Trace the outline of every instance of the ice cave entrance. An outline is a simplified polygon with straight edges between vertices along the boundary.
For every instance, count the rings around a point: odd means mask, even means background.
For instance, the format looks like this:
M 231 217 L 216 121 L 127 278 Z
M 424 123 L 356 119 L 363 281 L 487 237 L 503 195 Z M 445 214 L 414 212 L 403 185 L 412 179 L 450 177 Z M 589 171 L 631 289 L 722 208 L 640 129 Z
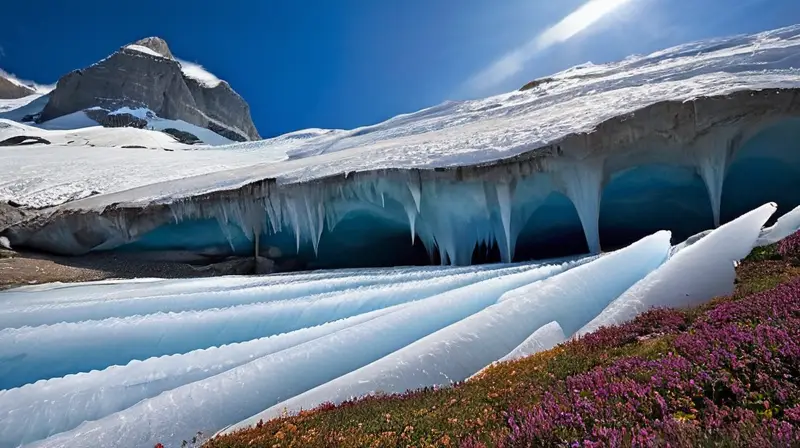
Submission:
M 603 191 L 599 218 L 600 240 L 604 250 L 610 250 L 626 246 L 630 243 L 660 230 L 671 230 L 673 235 L 673 242 L 682 241 L 695 234 L 713 228 L 714 223 L 712 207 L 706 187 L 702 179 L 695 169 L 686 166 L 663 164 L 644 164 L 613 174 Z
M 606 251 L 622 247 L 659 230 L 672 230 L 674 242 L 681 241 L 694 234 L 713 227 L 713 210 L 706 187 L 696 168 L 685 165 L 662 163 L 646 163 L 612 173 L 602 191 L 598 218 L 600 242 Z M 361 202 L 333 205 L 344 207 L 348 210 L 332 229 L 325 225 L 316 252 L 307 240 L 298 242 L 291 228 L 275 234 L 263 233 L 259 238 L 262 253 L 274 254 L 280 270 L 401 266 L 439 264 L 443 261 L 436 245 L 416 234 L 412 244 L 407 213 L 399 202 L 388 199 L 383 206 Z M 724 183 L 720 213 L 723 224 L 766 202 L 777 202 L 781 207 L 776 217 L 800 205 L 800 118 L 773 123 L 741 145 L 730 161 Z M 563 194 L 555 192 L 544 198 L 518 198 L 517 211 L 528 206 L 533 210 L 528 219 L 521 222 L 516 241 L 514 261 L 559 257 L 587 253 L 588 249 L 582 225 L 574 204 Z M 253 254 L 254 242 L 234 223 L 219 224 L 214 218 L 165 225 L 118 249 L 129 251 L 151 251 L 178 250 L 209 254 L 249 256 Z M 479 237 L 470 260 L 473 264 L 501 261 L 497 242 L 483 242 Z M 458 238 L 471 238 L 470 221 L 458 224 L 446 243 L 459 245 Z M 457 222 L 456 217 L 438 216 L 448 222 Z M 474 244 L 474 238 L 465 244 Z
M 779 208 L 770 223 L 785 213 L 800 205 L 800 119 L 787 119 L 766 128 L 745 142 L 736 153 L 728 168 L 723 188 L 721 207 L 721 222 L 730 221 L 761 204 L 772 201 L 777 203 Z

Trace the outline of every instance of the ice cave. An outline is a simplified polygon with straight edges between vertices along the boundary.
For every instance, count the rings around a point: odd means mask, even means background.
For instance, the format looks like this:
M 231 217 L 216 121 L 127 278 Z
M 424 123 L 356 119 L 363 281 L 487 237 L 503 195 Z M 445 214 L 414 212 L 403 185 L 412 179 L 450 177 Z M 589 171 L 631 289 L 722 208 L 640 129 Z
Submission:
M 249 201 L 243 214 L 223 211 L 224 218 L 178 219 L 158 227 L 112 250 L 133 251 L 193 251 L 201 253 L 248 256 L 255 252 L 254 228 L 260 228 L 258 240 L 260 254 L 271 254 L 278 260 L 286 260 L 286 269 L 371 267 L 437 264 L 463 265 L 553 258 L 621 248 L 658 230 L 670 230 L 676 243 L 715 225 L 715 214 L 709 181 L 704 180 L 703 165 L 714 164 L 709 171 L 723 176 L 718 224 L 725 223 L 762 203 L 775 201 L 782 206 L 776 218 L 800 204 L 800 121 L 790 118 L 768 126 L 741 142 L 732 141 L 722 156 L 694 164 L 643 151 L 630 155 L 613 155 L 574 175 L 542 172 L 506 177 L 500 181 L 438 179 L 434 171 L 429 178 L 413 185 L 414 172 L 396 173 L 390 180 L 356 176 L 299 190 L 318 189 L 312 197 L 286 195 L 277 200 Z M 251 217 L 251 221 L 241 221 L 242 215 Z

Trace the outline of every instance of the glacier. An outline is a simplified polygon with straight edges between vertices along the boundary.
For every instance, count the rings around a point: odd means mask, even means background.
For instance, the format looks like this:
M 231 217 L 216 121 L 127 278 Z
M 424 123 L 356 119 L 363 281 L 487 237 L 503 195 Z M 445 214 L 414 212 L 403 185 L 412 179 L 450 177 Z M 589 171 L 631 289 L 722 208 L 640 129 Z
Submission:
M 698 305 L 717 297 L 733 294 L 735 274 L 734 264 L 747 256 L 756 244 L 762 227 L 777 209 L 777 204 L 769 203 L 738 218 L 724 225 L 710 233 L 704 238 L 674 255 L 661 267 L 644 278 L 619 297 L 576 333 L 577 337 L 592 332 L 603 326 L 609 326 L 627 322 L 648 309 L 656 307 L 686 307 Z
M 656 268 L 666 259 L 670 246 L 670 232 L 660 232 L 619 251 L 556 276 L 511 290 L 499 298 L 497 303 L 444 329 L 423 338 L 375 362 L 298 396 L 278 404 L 232 428 L 255 425 L 258 421 L 277 417 L 286 411 L 294 413 L 302 409 L 310 409 L 326 402 L 338 404 L 345 400 L 377 392 L 398 393 L 433 385 L 444 386 L 464 380 L 492 362 L 507 355 L 538 329 L 555 319 L 567 334 L 571 334 L 596 315 L 609 303 L 640 279 Z
M 4 149 L 0 161 L 10 167 L 8 180 L 0 184 L 0 198 L 44 208 L 39 216 L 5 231 L 14 246 L 72 255 L 111 250 L 147 253 L 173 250 L 245 256 L 274 249 L 308 269 L 434 264 L 466 265 L 490 261 L 520 261 L 618 249 L 660 229 L 672 230 L 676 242 L 730 220 L 768 201 L 778 202 L 782 214 L 798 205 L 800 114 L 800 25 L 761 33 L 685 45 L 603 66 L 577 67 L 554 75 L 534 88 L 477 100 L 452 101 L 354 130 L 304 130 L 267 140 L 204 148 L 196 151 L 164 151 L 55 145 Z M 64 181 L 51 183 L 64 166 L 71 166 Z M 359 252 L 359 257 L 344 256 L 349 251 Z
M 353 287 L 344 291 L 283 300 L 271 300 L 269 290 L 254 287 L 246 290 L 263 300 L 253 304 L 177 312 L 158 311 L 150 314 L 71 322 L 0 330 L 0 379 L 0 390 L 40 380 L 117 365 L 122 365 L 134 360 L 186 352 L 207 347 L 224 345 L 301 329 L 375 310 L 418 300 L 487 279 L 527 271 L 528 266 L 458 275 L 424 281 L 401 282 L 371 287 Z M 48 311 L 61 318 L 61 309 L 50 307 Z
M 212 433 L 248 417 L 289 397 L 296 395 L 379 359 L 426 335 L 433 333 L 489 306 L 508 290 L 546 278 L 567 268 L 568 264 L 532 266 L 527 271 L 497 276 L 469 286 L 458 288 L 406 305 L 387 314 L 316 339 L 260 358 L 206 379 L 189 383 L 140 402 L 124 410 L 97 420 L 84 423 L 73 430 L 58 434 L 41 442 L 42 446 L 58 446 L 68 440 L 70 446 L 105 446 L 122 439 L 134 446 L 163 443 L 167 446 L 175 446 L 198 431 Z
M 548 350 L 563 342 L 567 339 L 561 327 L 555 320 L 541 327 L 534 332 L 523 342 L 508 354 L 498 360 L 499 362 L 515 360 L 523 358 L 542 351 Z
M 108 251 L 145 258 L 187 253 L 209 262 L 229 256 L 267 255 L 283 273 L 264 276 L 165 280 L 156 278 L 26 286 L 0 292 L 0 447 L 179 446 L 200 431 L 206 435 L 247 427 L 262 419 L 332 401 L 467 380 L 494 363 L 512 361 L 607 325 L 626 321 L 654 306 L 691 306 L 732 291 L 735 263 L 756 246 L 775 243 L 800 229 L 800 25 L 760 33 L 688 44 L 610 64 L 580 66 L 558 73 L 528 89 L 476 100 L 448 102 L 358 129 L 307 129 L 260 141 L 185 148 L 141 130 L 99 129 L 75 115 L 40 128 L 17 123 L 21 113 L 41 106 L 40 96 L 0 106 L 0 138 L 31 134 L 48 138 L 52 144 L 0 148 L 0 197 L 30 209 L 31 218 L 0 231 L 13 247 L 69 255 Z M 144 138 L 155 149 L 121 148 Z
M 401 392 L 409 388 L 449 384 L 467 379 L 493 363 L 531 354 L 603 325 L 630 318 L 652 306 L 680 306 L 699 303 L 733 287 L 733 263 L 756 245 L 777 205 L 770 202 L 726 224 L 675 254 L 670 232 L 661 230 L 621 249 L 599 255 L 549 262 L 451 267 L 379 268 L 282 274 L 268 276 L 173 280 L 145 279 L 31 286 L 0 292 L 1 340 L 0 447 L 112 446 L 116 444 L 177 447 L 200 431 L 207 435 L 241 428 L 283 413 L 378 392 Z M 161 298 L 164 302 L 165 312 L 155 306 Z M 676 275 L 684 287 L 674 289 Z M 25 324 L 13 323 L 14 314 Z

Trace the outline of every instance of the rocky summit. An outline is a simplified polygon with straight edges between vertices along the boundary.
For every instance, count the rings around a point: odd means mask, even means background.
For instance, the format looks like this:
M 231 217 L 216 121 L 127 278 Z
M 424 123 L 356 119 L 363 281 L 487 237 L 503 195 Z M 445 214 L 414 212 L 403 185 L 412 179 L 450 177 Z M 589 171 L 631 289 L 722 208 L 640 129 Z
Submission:
M 180 120 L 206 128 L 234 141 L 259 140 L 260 136 L 251 118 L 249 106 L 226 82 L 221 80 L 212 82 L 187 75 L 185 68 L 172 54 L 166 42 L 159 37 L 149 37 L 123 47 L 108 57 L 88 67 L 68 73 L 59 80 L 38 120 L 45 121 L 87 109 L 96 108 L 112 110 L 124 107 L 149 109 L 162 118 Z M 0 83 L 0 98 L 3 91 Z

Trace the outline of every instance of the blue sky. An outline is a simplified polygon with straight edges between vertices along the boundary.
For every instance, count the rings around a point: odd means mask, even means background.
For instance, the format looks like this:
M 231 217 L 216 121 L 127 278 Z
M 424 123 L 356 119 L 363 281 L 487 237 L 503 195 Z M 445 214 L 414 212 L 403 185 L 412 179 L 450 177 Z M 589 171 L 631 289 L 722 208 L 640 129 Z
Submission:
M 264 137 L 304 128 L 351 128 L 384 120 L 396 114 L 414 111 L 446 100 L 479 97 L 516 89 L 527 81 L 587 61 L 598 63 L 620 59 L 632 53 L 642 54 L 695 39 L 765 30 L 800 22 L 800 0 L 594 0 L 602 3 L 587 14 L 552 28 L 586 4 L 587 0 L 348 0 L 325 1 L 229 0 L 222 2 L 143 0 L 132 2 L 40 0 L 34 3 L 14 1 L 3 5 L 4 23 L 0 30 L 0 68 L 26 79 L 49 84 L 68 71 L 93 63 L 125 44 L 151 34 L 164 37 L 177 57 L 199 63 L 228 82 L 250 103 L 255 123 Z

